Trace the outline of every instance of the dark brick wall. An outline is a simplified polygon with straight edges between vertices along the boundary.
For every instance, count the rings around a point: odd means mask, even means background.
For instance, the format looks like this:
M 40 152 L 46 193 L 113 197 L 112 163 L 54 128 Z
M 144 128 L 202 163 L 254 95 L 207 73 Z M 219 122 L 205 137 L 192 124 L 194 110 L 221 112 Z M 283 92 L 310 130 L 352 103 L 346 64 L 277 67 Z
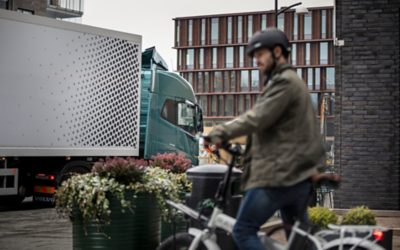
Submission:
M 339 208 L 347 208 L 359 205 L 366 205 L 373 209 L 385 209 L 396 210 L 400 209 L 399 138 L 399 36 L 399 16 L 400 0 L 336 0 L 337 13 L 336 22 L 337 38 L 346 41 L 344 46 L 335 48 L 336 79 L 335 134 L 335 164 L 343 177 L 343 182 L 340 189 L 335 193 L 335 206 Z

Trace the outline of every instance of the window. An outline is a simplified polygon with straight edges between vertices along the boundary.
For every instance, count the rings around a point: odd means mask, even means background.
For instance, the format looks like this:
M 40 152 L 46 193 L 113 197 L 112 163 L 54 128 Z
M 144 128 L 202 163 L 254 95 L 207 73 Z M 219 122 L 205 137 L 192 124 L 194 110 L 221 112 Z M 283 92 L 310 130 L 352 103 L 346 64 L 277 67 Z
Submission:
M 291 58 L 291 63 L 292 65 L 296 65 L 297 63 L 297 46 L 294 42 L 294 44 L 292 44 L 291 53 L 290 52 Z
M 325 10 L 321 10 L 321 38 L 324 39 L 326 38 L 327 22 L 327 11 Z
M 179 46 L 180 44 L 180 21 L 177 21 L 176 24 L 176 46 Z
M 204 114 L 207 115 L 208 113 L 208 108 L 207 97 L 205 96 L 199 96 L 198 98 L 200 107 L 202 108 Z
M 237 96 L 237 110 L 239 116 L 241 114 L 244 113 L 244 100 L 245 96 L 244 95 L 241 95 Z
M 222 73 L 221 71 L 218 71 L 214 72 L 214 92 L 221 92 L 223 91 L 222 86 L 223 86 L 222 79 Z
M 213 68 L 217 68 L 217 48 L 213 48 L 212 51 L 212 66 Z
M 249 16 L 248 17 L 248 24 L 247 28 L 248 34 L 248 39 L 250 39 L 252 37 L 253 33 L 253 16 L 251 15 Z
M 217 116 L 217 96 L 213 95 L 215 96 L 211 96 L 211 97 L 210 101 L 211 100 L 210 104 L 211 108 L 211 116 Z
M 189 20 L 188 23 L 188 45 L 191 46 L 193 45 L 193 40 L 192 42 L 193 34 L 193 20 Z
M 234 103 L 233 96 L 231 95 L 227 95 L 225 98 L 225 110 L 224 115 L 227 116 L 233 116 L 233 112 L 234 108 L 233 101 Z
M 204 45 L 205 45 L 206 35 L 206 21 L 205 19 L 201 19 L 201 44 Z
M 186 63 L 187 69 L 193 69 L 194 61 L 194 50 L 192 49 L 188 49 L 187 52 L 186 59 Z
M 303 79 L 302 73 L 302 69 L 301 68 L 297 68 L 297 75 L 301 78 Z
M 192 73 L 188 73 L 187 77 L 187 81 L 193 86 L 193 77 Z
M 239 67 L 244 67 L 244 55 L 245 57 L 244 52 L 244 48 L 242 45 L 239 49 Z
M 309 90 L 313 90 L 313 70 L 312 68 L 308 68 L 307 71 L 307 85 Z
M 310 43 L 306 43 L 306 47 L 305 60 L 306 65 L 310 65 L 311 57 L 311 48 Z
M 200 71 L 197 75 L 197 88 L 196 92 L 201 93 L 204 91 L 204 84 L 203 73 L 201 72 Z
M 224 112 L 224 99 L 223 95 L 219 95 L 218 98 L 218 114 L 216 115 L 220 116 L 223 116 Z
M 204 50 L 202 47 L 199 51 L 199 65 L 200 69 L 203 69 L 204 67 Z
M 219 26 L 219 19 L 217 18 L 212 18 L 211 21 L 211 43 L 213 44 L 217 44 L 218 42 L 219 28 L 218 24 Z
M 254 91 L 258 91 L 259 89 L 259 71 L 257 70 L 252 70 L 251 73 L 251 90 Z
M 224 84 L 222 85 L 224 85 L 223 90 L 225 92 L 229 92 L 230 90 L 230 73 L 229 71 L 225 71 L 224 73 L 223 71 L 224 81 L 223 80 Z
M 195 107 L 184 102 L 179 102 L 171 99 L 167 99 L 164 104 L 162 111 L 161 117 L 171 123 L 175 125 L 192 134 L 196 134 L 195 121 Z
M 233 53 L 234 55 L 233 51 L 233 47 L 226 47 L 226 53 L 225 55 L 226 65 L 224 65 L 228 68 L 234 67 L 233 66 Z
M 251 107 L 251 97 L 250 95 L 246 95 L 245 98 L 245 111 L 249 110 Z
M 321 75 L 320 71 L 321 73 L 321 69 L 319 68 L 315 68 L 315 88 L 316 90 L 320 90 L 321 82 L 321 76 L 319 75 Z
M 241 71 L 241 91 L 249 91 L 249 72 L 245 70 Z
M 178 69 L 182 69 L 182 65 L 183 67 L 182 62 L 182 50 L 180 49 L 178 49 L 178 57 L 177 59 Z
M 264 14 L 262 16 L 261 27 L 262 31 L 263 30 L 267 28 L 267 16 L 268 15 Z
M 279 15 L 278 14 L 278 19 L 277 28 L 283 31 L 284 31 L 284 22 L 285 14 L 283 13 Z
M 228 24 L 227 31 L 227 36 L 228 34 L 227 41 L 228 43 L 232 43 L 232 27 L 233 23 L 232 21 L 232 17 L 228 17 L 227 26 Z
M 311 13 L 309 13 L 304 15 L 304 39 L 311 39 L 312 37 L 312 18 Z
M 209 92 L 209 84 L 210 80 L 209 82 L 210 77 L 209 76 L 209 72 L 204 72 L 204 92 Z
M 334 89 L 335 85 L 335 68 L 333 67 L 330 67 L 326 68 L 326 88 L 329 89 Z
M 311 97 L 311 99 L 313 107 L 315 110 L 316 111 L 319 113 L 318 110 L 318 93 L 310 93 Z
M 294 14 L 294 18 L 293 29 L 293 39 L 296 40 L 298 39 L 298 16 L 295 12 Z
M 238 16 L 237 23 L 237 34 L 238 38 L 237 36 L 238 43 L 242 43 L 243 41 L 242 36 L 242 32 L 243 18 L 242 16 Z
M 236 71 L 231 71 L 230 74 L 230 91 L 232 92 L 236 92 Z
M 320 45 L 320 64 L 327 64 L 328 62 L 328 43 L 326 42 L 321 42 Z

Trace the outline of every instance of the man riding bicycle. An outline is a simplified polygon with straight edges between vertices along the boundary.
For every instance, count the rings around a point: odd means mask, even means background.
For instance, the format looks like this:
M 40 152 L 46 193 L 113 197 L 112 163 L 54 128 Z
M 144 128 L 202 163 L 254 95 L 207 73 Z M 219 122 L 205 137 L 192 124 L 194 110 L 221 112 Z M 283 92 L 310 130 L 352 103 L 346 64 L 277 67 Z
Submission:
M 292 226 L 296 220 L 307 222 L 307 202 L 311 187 L 311 180 L 318 172 L 317 168 L 324 162 L 325 152 L 316 122 L 316 116 L 307 87 L 302 80 L 288 63 L 288 57 L 290 53 L 290 44 L 285 34 L 277 29 L 268 29 L 254 35 L 248 44 L 247 51 L 248 55 L 255 58 L 259 69 L 266 78 L 261 94 L 253 108 L 232 121 L 216 127 L 210 132 L 209 136 L 214 144 L 218 144 L 240 136 L 247 135 L 248 139 L 246 150 L 243 162 L 245 169 L 243 176 L 243 186 L 246 192 L 237 216 L 237 220 L 233 232 L 233 237 L 240 250 L 265 250 L 256 234 L 260 228 L 276 211 L 280 210 L 283 222 Z

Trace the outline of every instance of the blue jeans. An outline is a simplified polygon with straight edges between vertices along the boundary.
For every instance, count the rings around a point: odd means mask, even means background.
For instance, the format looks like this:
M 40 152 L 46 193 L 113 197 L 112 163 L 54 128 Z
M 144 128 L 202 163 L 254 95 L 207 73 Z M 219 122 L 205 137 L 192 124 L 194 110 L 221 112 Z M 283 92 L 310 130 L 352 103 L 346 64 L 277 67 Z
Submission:
M 293 225 L 296 220 L 304 222 L 308 222 L 307 209 L 307 202 L 311 187 L 311 183 L 308 180 L 289 187 L 269 188 L 256 188 L 248 190 L 245 195 L 239 210 L 236 223 L 233 230 L 233 237 L 237 245 L 240 250 L 265 250 L 257 235 L 257 233 L 262 225 L 278 210 L 280 210 L 283 221 L 285 225 Z

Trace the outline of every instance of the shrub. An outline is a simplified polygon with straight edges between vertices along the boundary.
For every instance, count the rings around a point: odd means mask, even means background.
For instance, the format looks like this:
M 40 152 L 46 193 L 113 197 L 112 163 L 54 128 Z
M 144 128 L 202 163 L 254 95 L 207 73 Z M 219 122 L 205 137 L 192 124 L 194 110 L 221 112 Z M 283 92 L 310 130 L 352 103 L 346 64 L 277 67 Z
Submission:
M 122 184 L 127 185 L 131 183 L 139 182 L 141 181 L 146 169 L 149 165 L 147 161 L 141 159 L 127 158 L 116 157 L 114 158 L 108 158 L 95 163 L 92 169 L 92 173 L 97 174 L 102 177 L 109 177 L 114 178 L 117 182 Z
M 373 213 L 370 209 L 365 206 L 361 206 L 350 209 L 346 215 L 344 216 L 341 224 L 344 225 L 376 225 L 375 215 Z
M 308 209 L 309 219 L 311 223 L 323 229 L 328 227 L 327 226 L 330 224 L 336 224 L 338 219 L 336 214 L 332 211 L 327 208 L 323 207 L 313 207 Z
M 55 195 L 57 212 L 63 215 L 72 216 L 74 209 L 78 209 L 81 213 L 84 220 L 86 222 L 92 219 L 98 221 L 96 222 L 104 221 L 108 222 L 111 213 L 110 206 L 109 195 L 112 195 L 120 201 L 122 210 L 127 209 L 131 206 L 130 202 L 125 200 L 124 194 L 126 189 L 124 185 L 117 182 L 112 178 L 104 178 L 92 173 L 86 173 L 88 174 L 75 175 L 63 182 L 61 186 L 58 189 Z
M 186 183 L 184 178 L 167 170 L 155 167 L 148 167 L 147 161 L 130 158 L 125 159 L 118 157 L 114 158 L 108 158 L 95 164 L 91 173 L 80 175 L 74 175 L 62 183 L 55 194 L 57 211 L 61 214 L 71 216 L 74 210 L 78 210 L 81 214 L 84 221 L 95 220 L 99 222 L 110 223 L 110 198 L 113 197 L 119 201 L 123 212 L 127 209 L 132 211 L 135 205 L 131 202 L 136 195 L 146 193 L 154 195 L 157 199 L 158 205 L 164 218 L 169 215 L 169 210 L 165 200 L 172 200 L 178 202 L 183 183 Z M 133 197 L 128 197 L 129 193 Z
M 187 169 L 191 167 L 191 160 L 187 159 L 183 154 L 169 153 L 165 153 L 161 154 L 157 154 L 157 155 L 152 157 L 151 165 L 155 167 L 160 167 L 158 168 L 169 170 L 173 173 L 177 174 L 186 172 Z

